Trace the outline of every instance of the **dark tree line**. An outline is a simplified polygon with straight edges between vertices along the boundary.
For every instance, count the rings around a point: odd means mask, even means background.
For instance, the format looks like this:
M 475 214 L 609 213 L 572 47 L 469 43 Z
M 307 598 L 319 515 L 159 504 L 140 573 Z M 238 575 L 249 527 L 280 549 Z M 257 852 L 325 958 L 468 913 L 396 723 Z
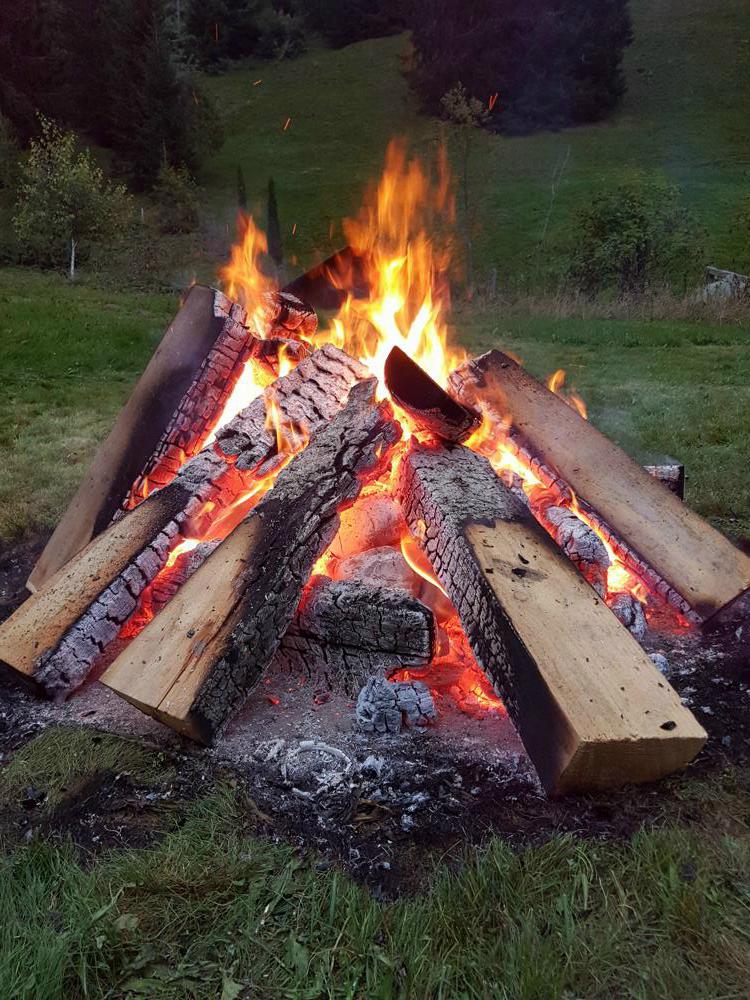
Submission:
M 618 106 L 626 87 L 622 64 L 624 51 L 633 38 L 628 0 L 524 0 L 523 4 L 504 0 L 422 0 L 411 9 L 410 21 L 414 50 L 410 79 L 426 110 L 440 114 L 441 98 L 460 81 L 470 96 L 487 103 L 489 114 L 485 125 L 498 131 L 520 133 L 540 128 L 555 128 L 603 119 Z
M 16 0 L 0 7 L 0 112 L 10 121 L 24 144 L 38 132 L 38 112 L 112 150 L 122 171 L 136 189 L 152 187 L 163 164 L 195 170 L 214 135 L 215 121 L 204 97 L 179 59 L 180 49 L 166 0 Z

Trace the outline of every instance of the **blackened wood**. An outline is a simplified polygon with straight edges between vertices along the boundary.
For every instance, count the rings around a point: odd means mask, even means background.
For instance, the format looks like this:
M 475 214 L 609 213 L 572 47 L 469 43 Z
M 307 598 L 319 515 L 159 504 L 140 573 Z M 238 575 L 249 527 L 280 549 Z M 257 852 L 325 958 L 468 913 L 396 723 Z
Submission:
M 712 617 L 741 598 L 750 588 L 750 558 L 678 499 L 564 401 L 532 377 L 512 359 L 496 350 L 462 366 L 451 378 L 452 390 L 469 405 L 484 405 L 512 420 L 513 428 L 536 459 L 553 470 L 623 543 L 693 610 L 696 617 L 707 625 Z
M 357 298 L 366 298 L 368 294 L 368 262 L 365 256 L 347 246 L 287 284 L 284 291 L 291 293 L 316 309 L 338 310 L 349 294 Z
M 497 477 L 486 459 L 460 446 L 413 446 L 400 465 L 398 490 L 405 516 L 458 612 L 465 633 L 478 660 L 504 702 L 546 789 L 557 793 L 654 779 L 681 767 L 694 757 L 707 738 L 704 732 L 643 651 L 523 505 Z
M 42 586 L 62 566 L 107 526 L 135 480 L 143 470 L 222 332 L 230 327 L 240 350 L 244 341 L 244 311 L 220 293 L 205 286 L 196 285 L 191 288 L 182 307 L 172 322 L 143 374 L 138 381 L 109 435 L 96 452 L 82 482 L 30 576 L 27 585 L 32 591 Z
M 685 499 L 685 465 L 673 459 L 665 459 L 644 464 L 645 470 L 681 500 Z
M 416 363 L 401 348 L 393 347 L 386 360 L 384 371 L 385 383 L 393 399 L 408 415 L 416 428 L 430 433 L 449 442 L 459 442 L 467 440 L 481 425 L 481 416 L 474 410 L 457 401 L 443 389 Z
M 257 506 L 189 580 L 170 603 L 124 651 L 102 677 L 102 681 L 137 706 L 193 738 L 207 743 L 214 739 L 244 701 L 275 654 L 295 614 L 313 566 L 338 529 L 338 511 L 356 498 L 365 480 L 382 472 L 401 433 L 388 402 L 375 403 L 375 379 L 354 385 L 344 408 L 279 475 L 275 484 Z
M 227 514 L 238 496 L 249 489 L 253 482 L 278 466 L 283 457 L 278 454 L 275 429 L 266 425 L 270 402 L 285 423 L 292 424 L 305 436 L 326 425 L 347 401 L 351 386 L 368 375 L 366 367 L 328 344 L 265 390 L 223 430 L 224 436 L 186 463 L 169 486 L 149 496 L 144 502 L 116 522 L 123 552 L 130 558 L 113 573 L 108 545 L 100 545 L 87 560 L 89 578 L 102 581 L 98 592 L 88 594 L 83 612 L 79 602 L 70 602 L 65 583 L 46 597 L 44 604 L 49 621 L 44 640 L 36 643 L 34 660 L 13 653 L 8 662 L 37 681 L 50 696 L 62 697 L 81 684 L 135 612 L 142 612 L 142 599 L 152 599 L 147 587 L 165 567 L 171 550 L 183 537 L 202 536 L 208 526 Z M 24 621 L 28 601 L 14 616 L 19 624 Z M 149 526 L 152 535 L 145 537 L 143 525 Z M 203 514 L 209 504 L 210 514 Z
M 262 337 L 287 338 L 299 339 L 312 337 L 317 328 L 317 316 L 312 306 L 288 291 L 265 293 L 263 301 L 263 330 L 259 332 Z
M 336 581 L 317 577 L 308 588 L 303 601 L 274 658 L 274 668 L 310 678 L 317 685 L 354 696 L 372 674 L 384 676 L 398 668 L 424 666 L 433 658 L 435 647 L 435 621 L 432 611 L 418 599 L 390 587 L 358 581 Z

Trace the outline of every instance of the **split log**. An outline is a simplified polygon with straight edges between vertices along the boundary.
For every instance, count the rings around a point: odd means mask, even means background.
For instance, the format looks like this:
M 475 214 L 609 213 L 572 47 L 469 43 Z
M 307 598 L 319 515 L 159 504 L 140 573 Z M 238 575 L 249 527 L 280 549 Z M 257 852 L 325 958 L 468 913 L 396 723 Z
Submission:
M 367 274 L 368 268 L 367 259 L 351 247 L 347 246 L 287 284 L 284 291 L 293 294 L 316 309 L 329 310 L 338 310 L 349 295 L 359 298 L 366 298 L 369 293 Z
M 98 537 L 103 541 L 72 560 L 48 586 L 24 603 L 0 628 L 0 659 L 39 684 L 48 695 L 61 698 L 80 685 L 134 613 L 145 590 L 165 566 L 172 548 L 186 535 L 203 537 L 208 527 L 230 516 L 234 501 L 258 479 L 273 471 L 280 461 L 275 431 L 267 425 L 267 410 L 272 401 L 283 422 L 294 425 L 306 436 L 325 426 L 346 403 L 352 386 L 368 376 L 367 368 L 329 344 L 306 358 L 289 374 L 277 380 L 221 431 L 216 443 L 188 461 L 169 486 L 153 494 Z M 33 647 L 17 645 L 13 637 L 26 631 L 35 638 Z M 83 605 L 76 592 L 82 576 L 89 581 Z M 111 557 L 109 545 L 116 537 L 120 559 Z M 47 624 L 41 629 L 37 608 L 43 608 Z
M 401 433 L 388 402 L 375 403 L 375 379 L 354 385 L 344 408 L 279 475 L 273 488 L 180 590 L 168 606 L 139 634 L 104 674 L 101 681 L 138 707 L 181 732 L 201 742 L 211 742 L 240 707 L 268 666 L 293 618 L 312 568 L 338 529 L 338 510 L 355 500 L 365 480 L 382 472 Z
M 639 574 L 649 586 L 668 598 L 671 589 L 704 625 L 750 590 L 750 556 L 735 548 L 727 539 L 662 486 L 640 466 L 559 397 L 529 375 L 522 367 L 501 352 L 493 351 L 465 365 L 451 376 L 452 389 L 462 401 L 474 405 L 484 404 L 489 411 L 512 419 L 513 427 L 537 463 L 551 469 L 602 522 L 605 530 L 635 554 L 641 568 Z
M 30 576 L 27 585 L 30 591 L 38 589 L 107 526 L 134 482 L 147 465 L 201 371 L 215 370 L 228 377 L 242 355 L 248 337 L 244 310 L 214 289 L 197 285 L 191 288 L 182 307 L 173 321 L 119 416 L 110 434 L 98 449 L 77 491 Z
M 659 460 L 643 464 L 647 472 L 681 500 L 685 499 L 685 468 L 683 464 L 673 459 L 664 458 Z
M 340 690 L 354 698 L 370 675 L 384 676 L 397 668 L 423 666 L 429 663 L 434 655 L 436 630 L 433 614 L 423 603 L 400 590 L 358 581 L 335 581 L 319 576 L 308 589 L 295 619 L 283 638 L 273 663 L 275 668 L 318 681 L 328 689 Z
M 416 429 L 425 431 L 449 442 L 459 442 L 467 440 L 481 425 L 481 417 L 474 409 L 464 406 L 452 397 L 400 348 L 394 347 L 389 354 L 384 367 L 384 380 L 393 400 L 406 412 Z
M 505 704 L 545 788 L 553 794 L 656 779 L 686 765 L 701 748 L 707 736 L 647 656 L 527 510 L 498 479 L 486 459 L 462 447 L 413 445 L 403 460 L 399 472 L 399 495 L 407 521 L 420 541 L 438 578 L 454 603 L 474 653 Z
M 257 332 L 261 338 L 282 338 L 296 339 L 312 337 L 317 329 L 318 322 L 316 313 L 310 305 L 289 291 L 265 293 L 263 300 L 263 329 Z

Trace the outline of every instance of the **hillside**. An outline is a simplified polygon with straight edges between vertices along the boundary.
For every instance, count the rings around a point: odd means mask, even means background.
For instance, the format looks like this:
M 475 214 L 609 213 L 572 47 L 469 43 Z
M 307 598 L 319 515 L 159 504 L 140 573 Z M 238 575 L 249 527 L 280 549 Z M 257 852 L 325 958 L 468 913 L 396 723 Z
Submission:
M 558 253 L 577 205 L 585 203 L 600 184 L 611 182 L 634 168 L 659 169 L 680 185 L 709 234 L 708 258 L 721 266 L 741 269 L 750 265 L 750 247 L 732 227 L 741 199 L 749 192 L 750 138 L 745 122 L 750 95 L 750 21 L 744 0 L 632 0 L 636 40 L 626 56 L 629 91 L 619 115 L 605 124 L 521 138 L 476 135 L 473 170 L 478 259 L 483 267 L 497 266 L 501 278 L 521 282 Z M 388 137 L 404 134 L 414 148 L 428 153 L 442 130 L 438 122 L 420 115 L 399 69 L 409 41 L 403 36 L 366 42 L 337 51 L 314 49 L 297 61 L 251 66 L 204 80 L 224 118 L 227 136 L 224 146 L 208 164 L 204 180 L 208 207 L 224 228 L 234 214 L 237 165 L 242 164 L 250 198 L 262 209 L 268 177 L 275 176 L 288 255 L 297 253 L 303 262 L 341 242 L 336 227 L 341 217 L 356 208 L 362 187 L 378 173 Z M 551 204 L 551 179 L 561 164 L 566 164 L 556 198 Z M 540 244 L 549 212 L 546 243 Z

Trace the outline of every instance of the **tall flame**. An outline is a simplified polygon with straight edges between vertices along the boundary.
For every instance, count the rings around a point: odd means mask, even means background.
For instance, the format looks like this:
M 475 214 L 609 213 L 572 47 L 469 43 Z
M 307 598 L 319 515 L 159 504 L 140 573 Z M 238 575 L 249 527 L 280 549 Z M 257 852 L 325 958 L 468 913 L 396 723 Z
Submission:
M 392 140 L 387 149 L 384 172 L 377 186 L 367 193 L 358 217 L 344 221 L 344 235 L 362 263 L 369 294 L 365 300 L 348 295 L 330 330 L 319 335 L 359 358 L 379 378 L 382 396 L 386 391 L 382 380 L 385 363 L 391 349 L 397 345 L 444 387 L 449 374 L 466 356 L 464 351 L 449 344 L 446 314 L 449 303 L 447 275 L 449 251 L 439 247 L 429 234 L 440 230 L 442 223 L 454 220 L 454 204 L 446 160 L 442 152 L 438 160 L 436 183 L 417 159 L 407 159 L 404 144 Z M 349 275 L 331 275 L 332 280 L 344 287 Z

